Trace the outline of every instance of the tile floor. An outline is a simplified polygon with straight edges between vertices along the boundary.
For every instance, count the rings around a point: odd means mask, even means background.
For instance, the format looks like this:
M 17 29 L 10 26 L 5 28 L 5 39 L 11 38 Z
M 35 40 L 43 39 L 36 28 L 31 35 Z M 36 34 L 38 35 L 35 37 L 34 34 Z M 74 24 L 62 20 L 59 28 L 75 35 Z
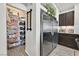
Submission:
M 51 52 L 49 56 L 74 56 L 74 50 L 75 52 L 75 56 L 79 56 L 79 51 L 77 50 L 72 49 L 61 45 L 57 45 L 57 47 Z
M 25 49 L 23 44 L 22 46 L 20 46 L 8 49 L 7 54 L 9 56 L 27 56 L 26 52 L 25 54 Z

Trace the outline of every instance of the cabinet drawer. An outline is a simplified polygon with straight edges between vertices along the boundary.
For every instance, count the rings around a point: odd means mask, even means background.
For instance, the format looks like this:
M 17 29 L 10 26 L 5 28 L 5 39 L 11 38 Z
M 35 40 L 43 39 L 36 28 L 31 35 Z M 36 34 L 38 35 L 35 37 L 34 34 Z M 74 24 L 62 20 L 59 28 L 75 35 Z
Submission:
M 66 42 L 64 43 L 65 42 L 61 42 L 58 44 L 68 47 L 75 49 L 76 49 L 76 46 L 74 44 Z

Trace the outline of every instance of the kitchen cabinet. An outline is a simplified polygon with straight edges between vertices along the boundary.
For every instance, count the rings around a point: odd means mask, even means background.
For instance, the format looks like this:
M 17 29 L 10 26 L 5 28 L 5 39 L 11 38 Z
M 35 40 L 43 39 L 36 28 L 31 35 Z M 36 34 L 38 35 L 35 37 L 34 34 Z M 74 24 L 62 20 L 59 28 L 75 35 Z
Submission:
M 77 49 L 78 49 L 77 45 L 75 41 L 75 38 L 79 37 L 79 36 L 78 36 L 75 34 L 71 34 L 59 33 L 58 42 L 59 44 L 70 48 Z
M 65 26 L 65 15 L 67 14 L 63 14 L 59 15 L 59 26 Z
M 74 11 L 69 12 L 65 13 L 59 15 L 59 26 L 74 26 Z
M 66 20 L 65 18 L 66 22 L 65 25 L 68 26 L 74 26 L 74 11 L 72 11 L 67 13 L 66 14 Z

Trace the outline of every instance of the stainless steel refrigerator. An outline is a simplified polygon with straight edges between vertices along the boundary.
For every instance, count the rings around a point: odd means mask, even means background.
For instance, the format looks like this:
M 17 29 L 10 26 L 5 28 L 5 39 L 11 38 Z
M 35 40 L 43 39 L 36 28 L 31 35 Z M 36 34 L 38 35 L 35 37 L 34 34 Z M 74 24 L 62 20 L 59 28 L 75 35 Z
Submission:
M 58 42 L 58 23 L 57 19 L 53 16 L 50 15 L 46 12 L 41 9 L 40 14 L 40 38 L 41 36 L 40 41 L 40 55 L 42 56 L 46 56 L 50 54 L 56 47 Z

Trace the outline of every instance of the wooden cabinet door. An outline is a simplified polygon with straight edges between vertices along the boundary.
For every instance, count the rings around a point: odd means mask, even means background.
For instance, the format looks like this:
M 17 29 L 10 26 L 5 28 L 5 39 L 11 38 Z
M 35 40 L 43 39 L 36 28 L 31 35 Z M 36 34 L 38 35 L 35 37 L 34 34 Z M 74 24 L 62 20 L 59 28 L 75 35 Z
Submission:
M 59 26 L 74 26 L 74 11 L 69 12 L 65 13 L 59 15 Z
M 70 34 L 71 35 L 67 34 L 59 34 L 59 38 L 58 43 L 61 45 L 69 47 L 75 49 L 77 49 L 77 45 L 75 41 L 75 37 L 74 36 Z
M 66 14 L 66 21 L 65 25 L 68 26 L 74 26 L 74 11 L 72 11 L 67 13 Z
M 65 14 L 60 14 L 59 17 L 59 26 L 65 26 Z

